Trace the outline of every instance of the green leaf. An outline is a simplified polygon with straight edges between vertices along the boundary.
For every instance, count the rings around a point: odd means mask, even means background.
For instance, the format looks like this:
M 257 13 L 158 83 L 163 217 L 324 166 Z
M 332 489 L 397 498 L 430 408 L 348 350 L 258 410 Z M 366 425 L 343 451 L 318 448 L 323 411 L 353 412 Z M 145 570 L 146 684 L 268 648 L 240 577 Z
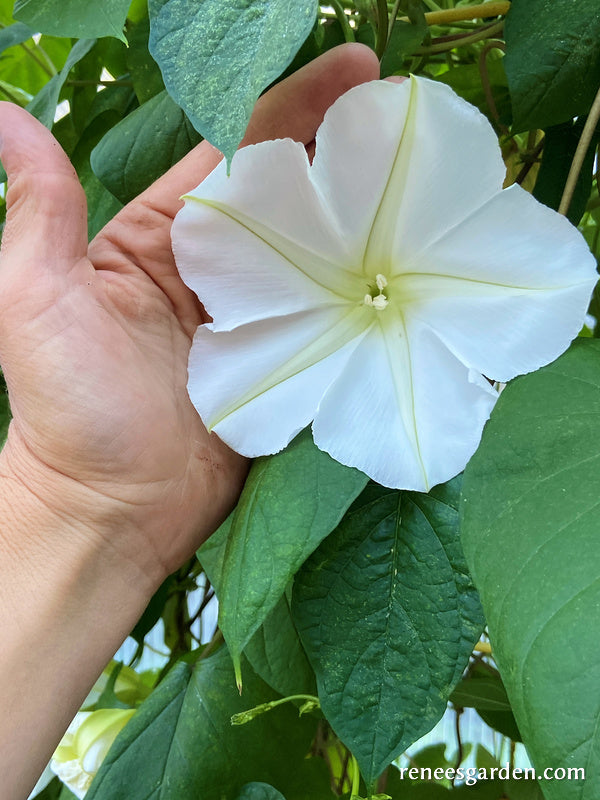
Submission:
M 154 626 L 160 618 L 164 609 L 174 577 L 174 575 L 170 575 L 162 583 L 152 597 L 141 617 L 133 629 L 130 635 L 140 646 L 142 644 L 146 635 Z
M 230 719 L 233 714 L 277 697 L 247 666 L 244 697 L 240 697 L 234 684 L 231 660 L 224 647 L 206 659 L 198 661 L 194 666 L 180 661 L 144 703 L 119 736 L 101 767 L 85 800 L 147 800 L 151 798 L 200 798 L 210 800 L 235 797 L 244 785 L 253 781 L 263 781 L 277 788 L 289 800 L 306 800 L 301 788 L 303 783 L 310 787 L 325 777 L 318 761 L 305 758 L 315 732 L 315 721 L 307 717 L 299 718 L 295 708 L 286 704 L 258 717 L 248 725 L 231 726 Z
M 460 477 L 426 494 L 401 492 L 370 484 L 350 510 L 336 531 L 328 537 L 300 571 L 294 584 L 292 608 L 296 624 L 317 677 L 322 710 L 335 731 L 357 759 L 368 788 L 372 788 L 383 769 L 407 747 L 432 728 L 443 714 L 451 691 L 461 675 L 483 624 L 478 598 L 469 578 L 460 545 L 457 512 L 460 483 Z
M 10 25 L 14 21 L 12 15 L 14 0 L 0 0 L 0 23 L 4 26 Z
M 532 374 L 515 379 L 502 394 L 483 435 L 481 445 L 466 469 L 462 502 L 462 526 L 465 551 L 486 612 L 495 657 L 527 750 L 537 767 L 586 767 L 586 780 L 546 781 L 543 788 L 548 800 L 582 800 L 600 795 L 600 670 L 596 647 L 600 636 L 600 561 L 598 553 L 600 457 L 598 422 L 600 418 L 600 341 L 579 338 L 558 361 Z
M 570 121 L 561 125 L 548 128 L 545 135 L 542 161 L 535 184 L 533 195 L 541 202 L 553 209 L 558 210 L 572 162 L 586 119 L 581 119 L 574 122 Z M 597 132 L 586 154 L 568 211 L 567 217 L 574 225 L 578 224 L 585 210 L 591 189 L 596 146 L 600 137 L 600 131 Z
M 392 765 L 388 771 L 386 786 L 386 792 L 392 796 L 395 800 L 454 800 L 445 788 L 439 784 L 431 782 L 414 783 L 406 778 L 401 780 L 399 770 Z
M 452 798 L 447 794 L 448 800 L 543 800 L 543 795 L 538 783 L 534 780 L 530 779 L 525 780 L 523 776 L 510 780 L 479 780 L 471 785 L 463 785 L 452 789 Z M 430 800 L 426 795 L 420 795 L 414 800 Z
M 254 782 L 246 785 L 238 795 L 236 800 L 285 800 L 282 794 L 272 787 L 267 784 Z
M 75 64 L 85 57 L 95 44 L 95 40 L 79 40 L 73 47 L 61 71 L 48 82 L 27 106 L 27 110 L 39 119 L 46 127 L 51 128 L 53 123 L 60 94 L 69 72 Z
M 600 9 L 597 0 L 551 0 L 513 0 L 505 25 L 506 54 L 504 62 L 512 99 L 515 132 L 555 125 L 569 120 L 574 117 L 587 114 L 600 84 Z
M 497 671 L 490 666 L 486 665 L 473 665 L 469 670 L 467 677 L 460 682 L 450 697 L 451 702 L 457 707 L 473 707 L 484 722 L 490 727 L 515 742 L 521 742 L 522 738 L 514 717 L 503 683 Z
M 411 756 L 410 764 L 423 769 L 427 769 L 431 770 L 432 774 L 435 769 L 446 769 L 453 766 L 446 757 L 446 745 L 443 741 L 436 744 L 428 745 Z
M 381 61 L 381 77 L 384 78 L 402 70 L 404 59 L 420 46 L 428 30 L 424 17 L 421 23 L 415 24 L 398 21 L 394 23 L 389 41 Z
M 20 44 L 31 38 L 34 32 L 31 28 L 23 23 L 18 22 L 0 30 L 0 53 L 9 48 L 10 47 Z
M 479 109 L 495 125 L 498 121 L 494 115 L 483 87 L 480 68 L 476 63 L 455 66 L 435 79 L 449 86 L 460 96 Z M 510 124 L 512 117 L 511 105 L 506 74 L 503 63 L 504 59 L 495 59 L 488 55 L 486 64 L 489 87 L 500 122 L 506 124 Z
M 149 25 L 148 17 L 144 17 L 139 23 L 133 26 L 128 33 L 129 47 L 127 53 L 127 65 L 139 103 L 143 104 L 165 89 L 160 69 L 148 51 Z
M 71 792 L 67 786 L 63 785 L 59 795 L 58 800 L 77 800 L 77 796 Z
M 183 157 L 200 139 L 180 108 L 175 104 L 166 91 L 162 91 L 109 130 L 92 152 L 91 163 L 94 172 L 108 190 L 123 203 L 129 202 Z
M 123 28 L 131 0 L 104 0 L 100 3 L 90 3 L 79 0 L 16 0 L 14 8 L 14 18 L 25 23 L 40 33 L 73 38 L 97 38 L 105 36 L 113 36 L 124 41 Z
M 284 696 L 300 694 L 316 694 L 316 685 L 314 673 L 309 663 L 291 616 L 288 598 L 284 594 L 246 646 L 244 653 L 255 671 L 268 685 Z
M 88 236 L 91 240 L 117 212 L 122 208 L 122 204 L 106 189 L 93 172 L 90 163 L 90 155 L 93 149 L 105 132 L 109 129 L 119 120 L 120 116 L 115 110 L 107 110 L 95 116 L 83 133 L 71 156 L 72 162 L 77 171 L 79 179 L 85 191 L 87 200 Z
M 30 95 L 35 95 L 42 89 L 55 72 L 62 68 L 71 50 L 71 44 L 69 40 L 52 37 L 42 37 L 38 45 L 31 37 L 20 45 L 7 48 L 0 57 L 0 79 L 7 84 L 17 87 L 22 91 Z M 43 48 L 44 54 L 39 47 Z
M 450 697 L 451 702 L 456 706 L 463 708 L 468 707 L 500 711 L 510 711 L 511 707 L 504 687 L 499 676 L 490 675 L 489 677 L 478 677 L 468 676 L 458 684 Z
M 378 22 L 378 13 L 377 0 L 354 0 L 354 5 L 359 14 L 372 22 Z
M 90 123 L 89 113 L 97 101 L 98 95 L 105 96 L 107 92 L 112 95 L 115 89 L 128 91 L 125 87 L 117 86 L 105 87 L 99 92 L 99 82 L 103 76 L 103 71 L 106 67 L 111 74 L 120 75 L 126 68 L 124 64 L 126 48 L 123 43 L 114 39 L 105 38 L 96 41 L 93 47 L 74 67 L 69 77 L 74 86 L 68 86 L 61 96 L 69 100 L 71 116 L 75 129 L 79 132 L 83 131 Z
M 160 66 L 165 84 L 171 96 L 183 108 L 196 129 L 230 160 L 244 135 L 254 105 L 263 90 L 276 79 L 292 60 L 313 27 L 318 6 L 316 0 L 252 0 L 149 0 L 151 32 L 149 46 L 152 55 Z
M 219 602 L 219 623 L 236 665 L 244 648 L 282 596 L 288 583 L 306 559 L 329 533 L 337 526 L 346 510 L 365 485 L 368 478 L 358 470 L 341 465 L 314 445 L 311 433 L 307 428 L 285 450 L 275 456 L 259 458 L 253 464 L 237 507 L 224 526 L 213 535 L 199 551 L 199 558 L 216 591 Z
M 36 800 L 76 800 L 76 797 L 57 777 L 52 779 L 42 791 L 34 796 Z
M 0 99 L 7 100 L 23 107 L 25 107 L 31 99 L 31 95 L 22 91 L 20 88 L 13 86 L 2 80 L 0 80 Z M 2 171 L 0 174 L 0 183 L 6 181 L 5 173 Z

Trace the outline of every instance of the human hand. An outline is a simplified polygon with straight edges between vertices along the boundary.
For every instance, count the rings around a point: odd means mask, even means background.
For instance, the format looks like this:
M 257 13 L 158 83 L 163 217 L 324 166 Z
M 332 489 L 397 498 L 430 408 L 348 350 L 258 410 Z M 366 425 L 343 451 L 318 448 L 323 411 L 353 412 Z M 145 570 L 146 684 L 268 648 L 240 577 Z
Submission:
M 0 258 L 0 361 L 8 383 L 13 419 L 1 462 L 2 473 L 18 482 L 60 514 L 86 523 L 86 529 L 105 537 L 107 528 L 120 528 L 110 543 L 125 558 L 139 562 L 155 584 L 180 565 L 218 525 L 237 499 L 248 464 L 205 430 L 186 393 L 187 360 L 194 329 L 206 318 L 198 300 L 179 278 L 170 248 L 170 224 L 182 204 L 178 198 L 198 184 L 217 164 L 221 154 L 204 142 L 115 217 L 91 244 L 87 246 L 85 198 L 72 166 L 49 132 L 18 107 L 0 104 L 1 155 L 9 176 L 8 213 Z M 258 102 L 244 144 L 288 135 L 310 146 L 327 106 L 352 85 L 377 77 L 378 65 L 371 51 L 360 46 L 344 46 L 331 51 L 274 88 Z

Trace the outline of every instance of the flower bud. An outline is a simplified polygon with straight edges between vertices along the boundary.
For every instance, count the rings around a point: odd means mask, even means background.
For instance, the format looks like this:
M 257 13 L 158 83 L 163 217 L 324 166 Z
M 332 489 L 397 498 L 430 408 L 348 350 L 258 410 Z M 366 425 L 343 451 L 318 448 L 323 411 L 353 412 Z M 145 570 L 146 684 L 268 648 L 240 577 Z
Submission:
M 51 769 L 79 800 L 84 798 L 99 768 L 118 734 L 133 715 L 135 709 L 101 709 L 96 711 L 86 712 L 78 712 L 58 746 L 50 763 Z

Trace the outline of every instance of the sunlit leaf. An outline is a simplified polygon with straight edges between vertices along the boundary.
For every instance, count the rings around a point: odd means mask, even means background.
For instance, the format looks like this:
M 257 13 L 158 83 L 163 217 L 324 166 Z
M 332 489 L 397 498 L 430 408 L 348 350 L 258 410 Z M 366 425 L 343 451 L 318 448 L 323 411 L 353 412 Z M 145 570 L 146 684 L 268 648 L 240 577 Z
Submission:
M 230 159 L 243 136 L 254 105 L 261 92 L 280 75 L 290 62 L 308 35 L 314 23 L 317 9 L 316 0 L 257 0 L 240 3 L 233 0 L 149 0 L 151 30 L 149 50 L 160 66 L 167 89 L 176 102 L 182 107 L 197 130 Z

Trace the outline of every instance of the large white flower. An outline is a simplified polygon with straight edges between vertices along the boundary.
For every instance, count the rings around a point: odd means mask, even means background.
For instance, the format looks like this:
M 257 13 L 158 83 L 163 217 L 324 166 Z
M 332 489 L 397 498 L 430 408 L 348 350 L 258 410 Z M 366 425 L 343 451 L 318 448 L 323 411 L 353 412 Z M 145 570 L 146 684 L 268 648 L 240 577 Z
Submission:
M 595 262 L 579 233 L 561 216 L 541 205 L 517 185 L 502 191 L 504 168 L 495 134 L 485 117 L 443 85 L 417 77 L 403 83 L 371 82 L 350 90 L 329 109 L 317 135 L 316 157 L 310 166 L 303 146 L 286 139 L 245 147 L 233 159 L 230 178 L 223 162 L 187 199 L 173 226 L 173 250 L 184 281 L 198 294 L 214 321 L 197 329 L 190 357 L 189 393 L 205 424 L 238 452 L 251 456 L 279 452 L 311 419 L 315 444 L 342 463 L 355 466 L 383 485 L 424 491 L 460 472 L 474 451 L 497 396 L 485 377 L 502 382 L 547 364 L 564 351 L 581 326 L 596 277 Z

